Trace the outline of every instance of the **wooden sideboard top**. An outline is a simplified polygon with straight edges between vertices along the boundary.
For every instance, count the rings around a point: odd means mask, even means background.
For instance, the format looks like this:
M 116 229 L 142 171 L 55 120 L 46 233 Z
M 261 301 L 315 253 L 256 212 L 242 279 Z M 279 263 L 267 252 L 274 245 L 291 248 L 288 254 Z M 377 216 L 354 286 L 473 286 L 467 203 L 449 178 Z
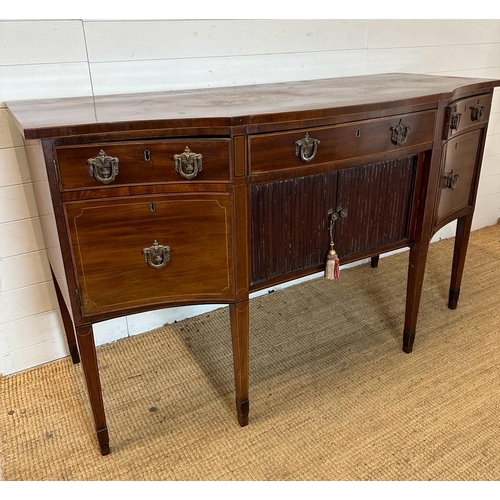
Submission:
M 306 120 L 373 110 L 435 103 L 440 100 L 453 99 L 488 90 L 500 85 L 498 80 L 398 73 L 372 75 L 280 83 L 137 94 L 17 101 L 7 103 L 8 108 L 22 134 L 28 139 L 36 139 L 111 132 L 120 132 L 177 127 L 225 127 L 239 125 L 255 125 L 294 120 Z

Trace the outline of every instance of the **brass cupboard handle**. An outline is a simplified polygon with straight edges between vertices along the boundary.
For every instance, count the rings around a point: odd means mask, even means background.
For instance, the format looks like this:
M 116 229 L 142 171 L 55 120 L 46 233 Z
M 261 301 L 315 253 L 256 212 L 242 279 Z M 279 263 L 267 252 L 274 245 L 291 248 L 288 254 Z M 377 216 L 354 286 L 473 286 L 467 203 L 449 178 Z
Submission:
M 203 155 L 199 153 L 193 153 L 187 145 L 183 153 L 174 155 L 175 170 L 179 173 L 180 176 L 187 180 L 190 180 L 196 177 L 198 173 L 202 171 L 202 165 Z
M 453 190 L 455 189 L 458 181 L 459 175 L 459 173 L 454 173 L 453 169 L 450 174 L 446 177 L 446 188 L 449 188 Z
M 348 210 L 349 209 L 340 207 L 335 211 L 332 209 L 329 210 L 328 213 L 330 220 L 330 221 L 334 223 L 339 217 L 342 218 L 346 218 L 348 215 Z
M 143 249 L 142 252 L 143 253 L 145 262 L 153 269 L 160 269 L 166 266 L 167 263 L 170 259 L 170 247 L 168 246 L 160 245 L 156 239 L 152 246 Z
M 295 141 L 295 155 L 303 161 L 307 163 L 313 160 L 317 153 L 318 149 L 318 145 L 320 144 L 320 140 L 311 138 L 307 132 L 302 139 Z
M 115 179 L 119 172 L 119 158 L 109 156 L 101 149 L 98 156 L 87 160 L 87 163 L 89 175 L 102 184 L 109 184 Z
M 390 128 L 392 132 L 391 139 L 392 143 L 396 145 L 402 145 L 407 142 L 408 137 L 410 129 L 411 131 L 411 126 L 405 124 L 402 119 L 400 119 L 398 125 Z

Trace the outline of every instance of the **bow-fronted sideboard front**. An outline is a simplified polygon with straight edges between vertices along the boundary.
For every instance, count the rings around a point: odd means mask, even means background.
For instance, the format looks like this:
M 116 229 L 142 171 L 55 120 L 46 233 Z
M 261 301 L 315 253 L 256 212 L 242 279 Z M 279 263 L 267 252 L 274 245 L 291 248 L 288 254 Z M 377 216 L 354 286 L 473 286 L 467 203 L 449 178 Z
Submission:
M 240 426 L 249 423 L 249 293 L 326 269 L 329 277 L 338 277 L 338 265 L 369 257 L 375 267 L 381 253 L 409 246 L 409 261 L 403 351 L 412 352 L 429 244 L 435 232 L 449 222 L 458 219 L 448 307 L 457 308 L 494 86 L 500 85 L 500 81 L 410 74 L 378 75 L 212 89 L 15 102 L 7 103 L 10 113 L 23 134 L 32 176 L 36 180 L 36 196 L 50 263 L 72 360 L 83 368 L 102 455 L 110 451 L 92 324 L 106 319 L 160 308 L 189 304 L 228 303 L 230 312 L 237 415 Z

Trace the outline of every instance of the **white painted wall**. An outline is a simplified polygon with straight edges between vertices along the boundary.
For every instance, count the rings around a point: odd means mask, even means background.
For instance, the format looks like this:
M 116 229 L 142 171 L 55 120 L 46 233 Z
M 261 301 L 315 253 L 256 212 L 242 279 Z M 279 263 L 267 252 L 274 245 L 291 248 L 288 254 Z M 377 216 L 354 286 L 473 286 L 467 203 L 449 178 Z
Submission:
M 10 374 L 68 355 L 50 274 L 33 193 L 36 180 L 30 178 L 22 138 L 8 121 L 5 100 L 100 95 L 114 93 L 225 86 L 389 72 L 410 72 L 500 78 L 500 20 L 278 20 L 124 21 L 40 20 L 36 21 L 0 21 L 0 373 Z M 500 99 L 498 91 L 494 100 L 473 229 L 496 223 L 500 215 Z M 140 333 L 168 322 L 205 311 L 210 307 L 185 307 L 135 315 L 101 323 L 95 327 L 97 344 Z M 453 224 L 441 230 L 437 238 L 454 236 Z

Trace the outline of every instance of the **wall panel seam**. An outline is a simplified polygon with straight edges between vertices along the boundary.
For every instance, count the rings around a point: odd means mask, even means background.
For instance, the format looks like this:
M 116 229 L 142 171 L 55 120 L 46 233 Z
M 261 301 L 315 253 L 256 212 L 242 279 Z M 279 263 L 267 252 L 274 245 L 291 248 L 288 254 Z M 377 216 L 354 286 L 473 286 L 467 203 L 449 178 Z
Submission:
M 104 60 L 100 61 L 89 61 L 89 64 L 103 64 L 126 63 L 135 63 L 161 61 L 201 60 L 238 58 L 257 57 L 264 57 L 298 55 L 326 54 L 327 53 L 354 52 L 363 52 L 367 49 L 361 48 L 355 48 L 351 49 L 347 48 L 341 49 L 320 50 L 308 51 L 273 52 L 261 53 L 238 54 L 216 55 L 194 56 L 173 57 L 137 59 L 132 60 L 128 59 Z
M 447 44 L 420 45 L 401 46 L 385 47 L 368 47 L 367 50 L 401 50 L 422 49 L 420 48 L 427 49 L 449 47 L 464 47 L 469 46 L 473 47 L 491 45 L 498 45 L 500 48 L 500 42 L 480 42 L 476 43 L 459 43 L 455 44 L 451 43 Z
M 19 287 L 12 288 L 8 290 L 4 291 L 0 291 L 0 296 L 14 291 L 17 290 L 28 289 L 33 287 L 36 286 L 47 284 L 49 285 L 49 289 L 53 289 L 53 283 L 52 279 L 47 279 L 49 280 L 45 280 L 30 284 L 31 285 L 26 285 Z M 20 254 L 23 255 L 25 254 Z
M 0 68 L 16 67 L 37 66 L 48 66 L 63 65 L 80 64 L 88 62 L 86 59 L 75 61 L 68 61 L 46 62 L 29 63 L 9 64 L 0 64 Z

